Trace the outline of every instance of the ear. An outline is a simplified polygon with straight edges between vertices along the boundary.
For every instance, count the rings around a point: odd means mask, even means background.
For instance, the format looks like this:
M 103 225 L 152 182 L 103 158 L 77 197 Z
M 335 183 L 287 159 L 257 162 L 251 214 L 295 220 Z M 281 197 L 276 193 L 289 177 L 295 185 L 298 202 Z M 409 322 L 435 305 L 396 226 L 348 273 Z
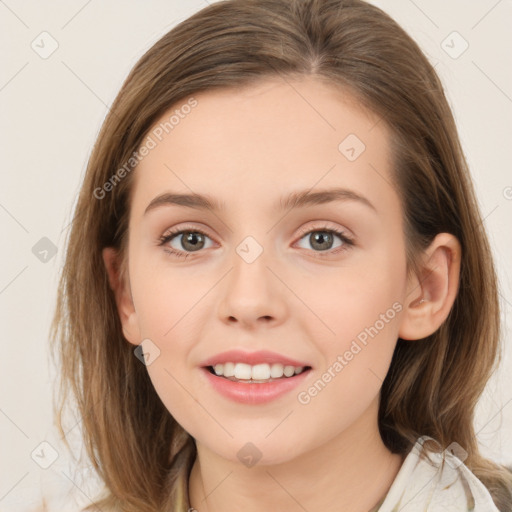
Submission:
M 124 336 L 131 344 L 138 345 L 141 343 L 141 338 L 137 320 L 137 315 L 133 303 L 130 287 L 127 269 L 124 271 L 120 256 L 117 250 L 111 247 L 105 247 L 102 252 L 103 259 L 109 279 L 110 286 L 114 293 L 118 312 L 122 326 Z
M 420 275 L 415 275 L 410 278 L 408 284 L 408 293 L 406 297 L 404 311 L 399 331 L 400 338 L 407 340 L 422 339 L 434 333 L 447 318 L 457 295 L 459 284 L 461 253 L 461 247 L 457 237 L 447 233 L 441 233 L 436 236 L 424 254 Z

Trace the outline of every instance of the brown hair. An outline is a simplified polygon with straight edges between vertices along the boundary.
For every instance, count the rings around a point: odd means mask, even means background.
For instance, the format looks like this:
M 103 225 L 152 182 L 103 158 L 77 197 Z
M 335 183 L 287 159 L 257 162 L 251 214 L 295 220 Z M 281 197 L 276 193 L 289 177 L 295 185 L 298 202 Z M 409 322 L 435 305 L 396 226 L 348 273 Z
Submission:
M 462 245 L 460 288 L 449 317 L 438 331 L 419 343 L 399 339 L 381 394 L 379 425 L 384 443 L 395 453 L 406 454 L 420 435 L 432 436 L 443 449 L 456 440 L 467 452 L 466 466 L 487 486 L 499 508 L 510 510 L 512 478 L 505 469 L 480 456 L 473 424 L 475 405 L 499 359 L 500 326 L 496 276 L 489 247 L 455 125 L 440 80 L 419 47 L 385 12 L 360 0 L 226 0 L 212 4 L 174 27 L 143 55 L 125 81 L 103 125 L 91 155 L 71 227 L 51 337 L 60 341 L 59 351 L 63 372 L 58 417 L 61 426 L 63 406 L 72 390 L 83 422 L 83 433 L 87 451 L 108 492 L 100 505 L 123 511 L 187 510 L 187 478 L 196 454 L 194 440 L 176 422 L 157 397 L 144 366 L 134 356 L 133 346 L 124 339 L 114 298 L 102 259 L 102 248 L 109 246 L 125 249 L 133 172 L 116 181 L 103 199 L 97 199 L 99 189 L 131 158 L 154 123 L 171 107 L 201 91 L 250 85 L 265 78 L 312 76 L 347 91 L 384 121 L 392 134 L 396 185 L 403 204 L 409 268 L 417 272 L 420 253 L 440 231 L 454 234 Z

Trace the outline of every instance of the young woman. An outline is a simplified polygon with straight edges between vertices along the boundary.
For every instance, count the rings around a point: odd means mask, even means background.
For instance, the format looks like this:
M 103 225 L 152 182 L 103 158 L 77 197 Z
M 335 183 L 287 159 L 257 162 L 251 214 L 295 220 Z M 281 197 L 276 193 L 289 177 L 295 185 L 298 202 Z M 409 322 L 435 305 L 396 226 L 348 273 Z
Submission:
M 473 423 L 475 405 L 496 363 L 499 345 L 499 317 L 496 279 L 491 254 L 451 111 L 436 73 L 416 44 L 386 13 L 360 0 L 228 0 L 210 5 L 172 29 L 141 58 L 126 80 L 107 117 L 90 158 L 70 234 L 54 324 L 63 366 L 63 404 L 72 390 L 82 418 L 86 449 L 106 489 L 95 502 L 104 511 L 235 511 L 289 510 L 366 512 L 472 510 L 479 512 L 512 510 L 511 473 L 480 455 Z

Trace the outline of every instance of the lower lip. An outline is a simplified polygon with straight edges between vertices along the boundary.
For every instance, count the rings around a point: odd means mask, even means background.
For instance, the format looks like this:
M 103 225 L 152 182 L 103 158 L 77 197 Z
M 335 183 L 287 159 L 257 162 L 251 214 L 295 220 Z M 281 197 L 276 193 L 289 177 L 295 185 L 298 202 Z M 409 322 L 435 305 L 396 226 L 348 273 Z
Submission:
M 236 402 L 246 404 L 256 405 L 270 402 L 291 391 L 304 381 L 305 377 L 310 371 L 309 369 L 299 374 L 292 377 L 285 377 L 266 383 L 250 383 L 236 382 L 213 374 L 206 368 L 201 368 L 208 380 L 216 391 L 222 395 Z

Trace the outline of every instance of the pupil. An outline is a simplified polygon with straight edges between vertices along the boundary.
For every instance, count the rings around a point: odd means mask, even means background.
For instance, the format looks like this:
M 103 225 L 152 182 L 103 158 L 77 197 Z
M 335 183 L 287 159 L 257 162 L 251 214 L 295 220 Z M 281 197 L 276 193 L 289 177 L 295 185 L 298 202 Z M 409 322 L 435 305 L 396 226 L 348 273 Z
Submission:
M 318 244 L 317 248 L 324 249 L 328 249 L 332 243 L 332 234 L 325 232 L 316 232 L 311 235 L 311 241 L 312 247 L 315 247 L 315 244 Z
M 201 245 L 202 239 L 201 241 L 202 236 L 201 234 L 192 232 L 188 232 L 184 238 L 184 247 L 186 247 L 189 243 L 190 245 L 189 249 L 190 248 L 193 250 L 197 250 Z

